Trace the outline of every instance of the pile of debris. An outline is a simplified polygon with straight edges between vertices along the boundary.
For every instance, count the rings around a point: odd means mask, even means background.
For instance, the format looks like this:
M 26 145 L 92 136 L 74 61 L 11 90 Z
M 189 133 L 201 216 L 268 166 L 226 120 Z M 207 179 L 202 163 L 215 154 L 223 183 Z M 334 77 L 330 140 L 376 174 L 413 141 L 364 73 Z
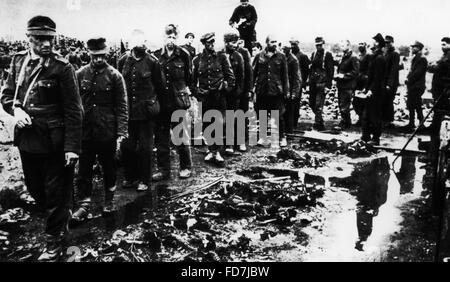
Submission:
M 301 209 L 321 205 L 317 200 L 325 194 L 322 186 L 306 185 L 298 181 L 284 177 L 284 179 L 239 181 L 227 183 L 222 183 L 215 187 L 195 194 L 183 197 L 163 205 L 160 212 L 155 213 L 153 217 L 137 225 L 129 226 L 125 229 L 115 231 L 111 239 L 102 241 L 94 246 L 82 247 L 83 251 L 77 260 L 86 261 L 196 261 L 200 262 L 231 261 L 241 258 L 253 250 L 255 240 L 265 241 L 273 237 L 277 236 L 278 232 L 289 232 L 287 228 L 297 223 L 301 226 L 306 226 L 311 223 L 312 219 L 299 213 Z M 250 225 L 258 225 L 261 230 L 249 237 L 243 227 Z M 242 226 L 236 230 L 233 226 Z
M 323 167 L 329 159 L 328 158 L 324 158 L 312 157 L 310 154 L 306 153 L 302 155 L 294 150 L 289 148 L 284 148 L 279 151 L 276 156 L 269 156 L 269 161 L 273 163 L 289 161 L 287 160 L 293 160 L 292 165 L 296 168 L 316 168 Z
M 291 146 L 296 150 L 312 150 L 312 151 L 329 153 L 339 155 L 346 155 L 352 158 L 367 157 L 377 153 L 377 149 L 363 141 L 359 140 L 349 143 L 340 140 L 335 139 L 326 142 L 320 141 L 310 141 L 310 140 Z

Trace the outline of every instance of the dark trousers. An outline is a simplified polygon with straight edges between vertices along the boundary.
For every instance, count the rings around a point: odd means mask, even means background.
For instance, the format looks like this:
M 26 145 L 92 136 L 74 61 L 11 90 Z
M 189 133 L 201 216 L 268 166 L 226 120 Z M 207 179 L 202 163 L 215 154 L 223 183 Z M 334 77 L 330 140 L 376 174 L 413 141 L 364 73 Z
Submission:
M 415 115 L 417 112 L 417 116 L 420 122 L 424 118 L 423 114 L 422 109 L 422 100 L 421 98 L 425 90 L 423 89 L 411 89 L 413 90 L 408 90 L 407 95 L 407 106 L 409 113 L 409 124 L 414 126 L 415 122 Z
M 47 210 L 48 216 L 46 220 L 46 225 L 45 232 L 49 235 L 57 237 L 61 236 L 66 231 L 66 227 L 70 216 L 70 207 L 72 199 L 73 188 L 74 166 L 65 167 L 65 159 L 64 152 L 57 152 L 46 154 L 35 154 L 22 151 L 20 152 L 25 179 L 25 183 L 28 190 L 39 206 L 43 207 Z
M 353 94 L 353 90 L 351 89 L 338 89 L 338 95 L 339 107 L 341 115 L 342 121 L 347 125 L 351 125 L 351 119 L 350 108 Z
M 218 124 L 223 130 L 225 122 L 224 121 L 225 113 L 227 106 L 225 93 L 217 90 L 212 90 L 207 96 L 202 99 L 202 117 L 210 110 L 214 110 L 218 111 L 222 114 L 216 122 L 213 117 L 212 122 L 203 122 L 203 134 L 205 131 L 212 123 Z M 223 146 L 214 142 L 211 140 L 206 140 L 208 147 L 209 151 L 214 153 L 218 151 L 222 150 Z M 211 135 L 214 140 L 218 140 L 219 137 L 216 137 L 217 132 L 215 131 Z M 225 141 L 225 132 L 223 132 L 223 136 L 221 136 L 222 140 L 223 145 Z
M 116 184 L 116 165 L 115 161 L 116 143 L 115 141 L 102 142 L 88 141 L 84 141 L 82 145 L 82 152 L 80 156 L 79 165 L 78 190 L 78 195 L 80 200 L 84 200 L 91 197 L 93 188 L 92 182 L 93 180 L 93 167 L 96 161 L 97 157 L 102 169 L 105 192 L 109 192 Z
M 256 41 L 256 33 L 254 29 L 239 29 L 240 38 L 243 40 L 244 40 L 244 46 L 252 55 L 252 42 Z
M 397 91 L 397 88 L 395 88 L 390 90 L 386 90 L 385 95 L 383 100 L 382 113 L 382 121 L 387 122 L 392 122 L 394 119 L 394 102 Z
M 245 93 L 244 93 L 239 100 L 238 109 L 238 110 L 242 110 L 245 114 L 249 109 L 249 104 L 250 100 L 248 96 L 245 96 L 249 94 Z M 249 120 L 246 120 L 245 123 L 245 138 L 246 142 L 248 140 L 249 132 Z
M 363 113 L 362 126 L 362 140 L 366 141 L 370 141 L 372 139 L 377 140 L 381 137 L 382 131 L 382 112 L 383 102 L 382 98 L 381 93 L 373 94 L 378 96 L 373 96 L 370 98 L 366 99 L 366 102 Z
M 124 166 L 124 173 L 126 181 L 139 181 L 147 185 L 151 184 L 152 166 L 152 154 L 154 139 L 153 133 L 154 129 L 154 122 L 146 120 L 147 121 L 129 121 L 128 127 L 129 137 L 122 143 L 122 158 Z
M 155 144 L 157 148 L 157 157 L 158 167 L 161 172 L 165 174 L 170 172 L 171 167 L 170 150 L 170 130 L 179 123 L 171 123 L 171 114 L 167 113 L 162 113 L 158 118 L 155 125 Z M 182 137 L 186 142 L 176 147 L 180 160 L 180 170 L 188 169 L 192 168 L 191 152 L 190 148 L 188 135 L 187 128 L 184 128 L 184 132 Z M 180 138 L 179 136 L 176 137 Z
M 285 128 L 286 133 L 292 134 L 295 128 L 297 127 L 299 118 L 300 102 L 299 98 L 294 98 L 296 99 L 290 99 L 285 102 L 285 106 L 286 110 L 284 114 Z
M 267 111 L 268 117 L 268 118 L 272 118 L 270 115 L 272 110 L 278 111 L 279 115 L 279 137 L 280 139 L 284 137 L 286 133 L 285 113 L 286 111 L 284 104 L 284 100 L 283 97 L 275 96 L 260 96 L 258 97 L 257 98 L 257 107 L 258 111 L 265 110 Z M 261 119 L 260 115 L 258 115 L 258 119 Z M 258 123 L 261 125 L 261 121 Z
M 310 88 L 310 95 L 309 100 L 310 106 L 315 115 L 315 124 L 318 125 L 323 125 L 324 122 L 323 119 L 322 113 L 326 95 L 325 92 L 325 84 L 323 83 L 311 83 Z

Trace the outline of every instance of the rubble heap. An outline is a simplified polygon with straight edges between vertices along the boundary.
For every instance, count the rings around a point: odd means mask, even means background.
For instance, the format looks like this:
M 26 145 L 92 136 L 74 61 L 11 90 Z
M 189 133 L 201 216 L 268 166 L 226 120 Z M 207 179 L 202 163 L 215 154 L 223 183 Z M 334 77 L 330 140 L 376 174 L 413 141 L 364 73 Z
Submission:
M 326 142 L 318 141 L 309 141 L 301 142 L 300 144 L 291 146 L 296 150 L 313 150 L 311 151 L 330 153 L 338 155 L 346 155 L 352 158 L 367 157 L 377 153 L 377 149 L 363 141 L 359 140 L 350 143 L 346 143 L 340 140 L 334 139 Z

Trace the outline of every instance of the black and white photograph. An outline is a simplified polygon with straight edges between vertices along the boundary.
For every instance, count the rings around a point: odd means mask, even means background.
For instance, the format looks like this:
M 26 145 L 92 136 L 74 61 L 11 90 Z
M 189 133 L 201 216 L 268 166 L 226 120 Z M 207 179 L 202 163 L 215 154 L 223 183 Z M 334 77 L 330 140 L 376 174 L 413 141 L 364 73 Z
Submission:
M 0 262 L 181 263 L 188 267 L 173 269 L 174 278 L 274 278 L 273 263 L 296 262 L 446 262 L 450 260 L 450 35 L 450 1 L 444 0 L 126 0 L 0 0 Z M 219 263 L 202 269 L 200 263 Z

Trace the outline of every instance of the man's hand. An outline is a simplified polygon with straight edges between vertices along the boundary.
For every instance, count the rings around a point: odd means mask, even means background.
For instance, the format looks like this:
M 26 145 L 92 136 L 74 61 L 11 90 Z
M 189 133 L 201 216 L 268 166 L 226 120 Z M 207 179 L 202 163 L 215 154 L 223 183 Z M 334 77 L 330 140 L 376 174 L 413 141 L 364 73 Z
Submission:
M 27 126 L 30 126 L 32 123 L 30 116 L 23 110 L 20 108 L 15 108 L 14 111 L 14 116 L 16 124 L 19 129 L 21 129 Z
M 71 152 L 66 152 L 65 155 L 65 166 L 72 166 L 76 164 L 79 158 L 78 154 Z
M 343 79 L 344 78 L 344 74 L 340 73 L 335 75 L 335 79 Z
M 117 139 L 116 143 L 117 145 L 117 149 L 118 151 L 120 147 L 123 141 L 123 140 L 127 139 L 123 136 L 119 136 Z
M 325 94 L 328 94 L 330 92 L 330 88 L 326 87 L 324 89 Z
M 371 90 L 368 90 L 366 94 L 366 97 L 369 98 L 373 96 L 373 94 Z
M 392 90 L 391 89 L 391 88 L 388 84 L 386 87 L 387 92 L 388 91 Z

